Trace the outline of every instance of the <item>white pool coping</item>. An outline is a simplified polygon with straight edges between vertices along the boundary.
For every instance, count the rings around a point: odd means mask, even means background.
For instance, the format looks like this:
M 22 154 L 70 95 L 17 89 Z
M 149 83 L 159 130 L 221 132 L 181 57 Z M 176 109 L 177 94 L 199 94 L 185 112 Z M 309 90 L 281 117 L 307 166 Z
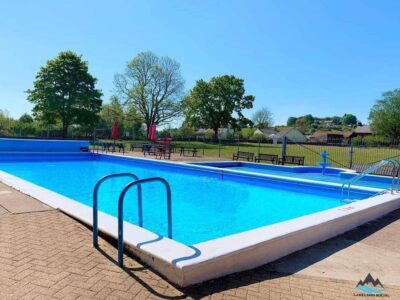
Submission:
M 132 224 L 124 222 L 124 242 L 130 246 L 137 256 L 155 269 L 172 282 L 180 286 L 187 286 L 232 273 L 252 269 L 317 243 L 328 239 L 388 213 L 400 207 L 400 193 L 393 194 L 387 193 L 338 207 L 282 222 L 215 239 L 189 246 L 161 236 Z M 57 208 L 87 224 L 92 226 L 92 208 L 62 195 L 0 170 L 0 181 L 55 208 Z M 117 218 L 99 211 L 99 230 L 117 238 Z M 173 162 L 157 161 L 156 163 L 177 165 Z M 150 163 L 155 161 L 138 158 L 128 158 L 136 160 L 144 160 Z M 178 162 L 179 167 L 184 166 Z M 251 174 L 240 174 L 244 176 Z

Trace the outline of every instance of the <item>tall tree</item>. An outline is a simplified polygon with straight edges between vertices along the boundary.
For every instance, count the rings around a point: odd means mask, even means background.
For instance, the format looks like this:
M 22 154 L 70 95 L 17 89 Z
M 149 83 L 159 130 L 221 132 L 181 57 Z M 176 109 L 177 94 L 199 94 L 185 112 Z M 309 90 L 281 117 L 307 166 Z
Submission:
M 351 114 L 345 114 L 342 118 L 342 124 L 346 126 L 352 125 L 354 125 L 352 126 L 357 125 L 357 117 L 355 115 Z
M 34 121 L 34 119 L 29 114 L 25 113 L 19 118 L 19 120 L 20 122 L 25 123 L 33 123 Z
M 295 117 L 289 117 L 287 121 L 287 126 L 291 126 L 292 127 L 296 125 L 297 118 Z
M 382 95 L 382 99 L 377 100 L 373 107 L 372 107 L 369 115 L 369 119 L 373 130 L 379 135 L 389 138 L 393 142 L 400 142 L 400 89 L 395 89 L 395 90 L 386 92 Z
M 180 115 L 182 110 L 181 103 L 184 86 L 184 81 L 180 72 L 180 65 L 174 60 L 168 57 L 159 57 L 151 52 L 142 52 L 129 62 L 124 73 L 115 75 L 115 85 L 116 91 L 120 98 L 129 106 L 133 106 L 147 126 L 148 131 L 151 124 L 162 124 L 167 122 Z
M 0 135 L 12 135 L 13 133 L 12 129 L 14 122 L 14 121 L 10 116 L 8 111 L 6 110 L 0 109 Z
M 304 124 L 309 125 L 313 124 L 315 120 L 315 118 L 310 114 L 305 115 L 303 116 Z
M 340 125 L 342 122 L 342 118 L 338 116 L 333 116 L 332 119 L 332 123 L 335 125 Z
M 28 100 L 34 104 L 33 113 L 35 117 L 44 122 L 50 124 L 54 124 L 58 122 L 62 123 L 62 133 L 64 137 L 67 135 L 68 127 L 73 124 L 88 126 L 94 125 L 98 120 L 98 114 L 100 110 L 102 102 L 101 98 L 102 92 L 95 87 L 97 79 L 88 72 L 88 66 L 87 62 L 82 60 L 80 56 L 71 51 L 66 51 L 60 53 L 56 58 L 48 61 L 46 65 L 42 67 L 37 74 L 33 89 L 27 91 L 28 95 Z
M 261 129 L 271 127 L 273 124 L 273 116 L 271 111 L 267 108 L 263 107 L 254 113 L 252 117 L 252 121 L 257 128 Z
M 242 123 L 251 123 L 251 121 L 244 117 L 242 111 L 253 107 L 254 96 L 250 95 L 245 95 L 244 80 L 231 75 L 223 75 L 225 76 L 214 77 L 208 82 L 201 80 L 197 81 L 189 96 L 184 100 L 185 116 L 185 123 L 193 127 L 200 127 L 211 128 L 214 132 L 214 138 L 218 138 L 218 129 L 230 125 L 237 129 Z

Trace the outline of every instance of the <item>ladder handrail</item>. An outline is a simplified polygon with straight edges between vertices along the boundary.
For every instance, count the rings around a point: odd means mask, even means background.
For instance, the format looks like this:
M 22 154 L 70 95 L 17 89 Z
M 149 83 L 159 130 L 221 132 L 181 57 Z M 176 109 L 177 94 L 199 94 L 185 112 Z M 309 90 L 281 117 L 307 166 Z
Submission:
M 393 159 L 386 159 L 385 161 L 392 164 L 394 168 L 398 169 L 393 173 L 392 180 L 391 193 L 395 192 L 393 191 L 398 191 L 399 182 L 400 178 L 399 179 L 400 173 L 399 175 L 400 168 L 400 164 L 397 160 Z
M 172 239 L 172 219 L 171 196 L 171 189 L 169 183 L 164 178 L 158 177 L 150 177 L 152 178 L 141 179 L 133 181 L 127 184 L 121 193 L 119 198 L 118 205 L 118 263 L 121 268 L 123 265 L 123 204 L 125 197 L 126 193 L 133 187 L 137 185 L 139 189 L 143 183 L 153 182 L 157 181 L 163 183 L 166 189 L 167 195 L 167 205 L 168 227 L 168 237 Z M 138 195 L 140 204 L 142 201 L 142 195 L 140 192 Z M 142 206 L 139 209 L 139 215 L 142 215 Z
M 386 164 L 386 161 L 384 160 L 381 161 L 376 163 L 372 165 L 366 169 L 356 176 L 351 179 L 350 182 L 354 182 L 357 181 L 363 177 L 369 174 L 370 174 Z
M 107 175 L 101 178 L 96 184 L 93 191 L 93 246 L 96 247 L 98 246 L 98 191 L 102 183 L 109 179 L 120 177 L 131 177 L 135 179 L 135 180 L 139 180 L 138 176 L 132 173 L 126 173 L 118 173 Z M 138 198 L 142 199 L 141 198 L 141 187 L 139 184 L 138 189 Z M 142 226 L 142 219 L 140 214 L 139 217 L 139 225 Z M 141 206 L 141 203 L 138 203 L 138 206 Z
M 343 196 L 344 190 L 346 185 L 347 185 L 348 193 L 348 199 L 350 195 L 350 189 L 351 185 L 362 179 L 364 177 L 370 174 L 380 168 L 389 163 L 393 165 L 393 167 L 397 170 L 393 173 L 392 178 L 392 182 L 391 191 L 392 193 L 396 190 L 398 189 L 399 183 L 400 178 L 399 177 L 400 163 L 397 161 L 393 159 L 385 159 L 372 165 L 368 168 L 356 176 L 350 179 L 349 181 L 342 184 L 342 198 Z

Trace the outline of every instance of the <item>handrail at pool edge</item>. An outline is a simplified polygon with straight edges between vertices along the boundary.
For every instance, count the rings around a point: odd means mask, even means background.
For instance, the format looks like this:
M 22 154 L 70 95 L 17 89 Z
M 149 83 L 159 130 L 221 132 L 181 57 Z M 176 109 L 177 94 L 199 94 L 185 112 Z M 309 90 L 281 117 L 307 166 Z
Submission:
M 96 184 L 93 191 L 93 245 L 94 247 L 98 247 L 98 191 L 102 183 L 109 179 L 120 177 L 131 177 L 135 179 L 136 181 L 140 179 L 139 178 L 138 176 L 132 173 L 126 173 L 118 173 L 107 175 L 101 178 Z M 142 226 L 142 220 L 141 209 L 142 203 L 138 202 L 139 212 L 139 226 Z M 139 184 L 138 189 L 138 201 L 140 201 L 141 201 L 141 196 L 142 190 L 141 192 L 141 187 Z
M 137 185 L 139 189 L 143 183 L 153 182 L 157 181 L 163 183 L 166 189 L 167 195 L 167 206 L 168 228 L 168 238 L 172 238 L 172 219 L 171 196 L 171 189 L 168 181 L 163 178 L 159 177 L 151 177 L 149 178 L 141 179 L 133 181 L 127 184 L 121 193 L 118 202 L 118 265 L 123 268 L 123 242 L 124 244 L 123 237 L 123 204 L 125 197 L 126 193 L 133 187 Z M 142 193 L 138 194 L 139 202 L 142 202 Z M 140 214 L 142 214 L 142 207 L 140 207 Z

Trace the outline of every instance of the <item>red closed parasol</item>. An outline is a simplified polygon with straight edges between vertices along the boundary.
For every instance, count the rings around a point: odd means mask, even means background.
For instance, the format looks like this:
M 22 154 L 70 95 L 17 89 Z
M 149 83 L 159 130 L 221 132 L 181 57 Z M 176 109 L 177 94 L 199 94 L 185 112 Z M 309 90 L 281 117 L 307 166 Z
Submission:
M 155 141 L 157 138 L 156 127 L 156 123 L 155 125 L 154 123 L 150 125 L 148 135 L 148 140 L 153 141 Z
M 115 121 L 113 125 L 112 132 L 112 136 L 111 134 L 112 139 L 116 140 L 116 138 L 117 140 L 119 135 L 118 126 L 118 121 Z

